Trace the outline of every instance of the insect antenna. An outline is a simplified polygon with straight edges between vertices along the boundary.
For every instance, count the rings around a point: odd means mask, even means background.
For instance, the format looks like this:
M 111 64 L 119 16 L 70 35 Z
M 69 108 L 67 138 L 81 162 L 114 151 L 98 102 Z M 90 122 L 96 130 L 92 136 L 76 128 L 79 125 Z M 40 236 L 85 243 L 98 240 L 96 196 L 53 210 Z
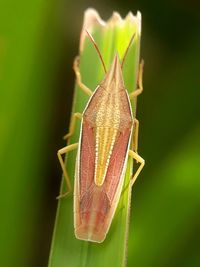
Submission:
M 87 34 L 92 42 L 94 44 L 95 48 L 96 49 L 102 63 L 105 73 L 107 72 L 106 69 L 105 64 L 102 57 L 101 53 L 94 39 L 90 33 L 86 30 L 85 30 Z
M 122 60 L 121 67 L 122 69 L 128 52 L 131 45 L 134 39 L 135 35 L 135 33 L 134 33 L 131 38 L 125 52 Z

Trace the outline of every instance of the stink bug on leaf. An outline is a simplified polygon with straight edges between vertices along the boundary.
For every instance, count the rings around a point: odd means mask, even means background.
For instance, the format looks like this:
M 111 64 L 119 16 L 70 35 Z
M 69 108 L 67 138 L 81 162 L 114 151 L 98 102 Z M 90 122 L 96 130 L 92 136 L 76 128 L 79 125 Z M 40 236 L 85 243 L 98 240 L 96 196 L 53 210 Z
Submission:
M 96 242 L 103 242 L 109 229 L 117 206 L 121 195 L 128 156 L 136 160 L 140 165 L 136 172 L 130 180 L 132 186 L 144 165 L 144 160 L 137 153 L 138 131 L 139 123 L 137 119 L 133 117 L 130 100 L 139 95 L 143 89 L 142 82 L 143 62 L 140 64 L 138 76 L 138 88 L 129 95 L 125 88 L 122 70 L 129 48 L 134 40 L 134 35 L 132 36 L 121 63 L 117 51 L 107 72 L 102 56 L 97 45 L 90 33 L 86 31 L 90 39 L 94 45 L 99 55 L 105 71 L 105 76 L 102 81 L 93 92 L 86 86 L 82 83 L 79 68 L 79 60 L 77 57 L 74 62 L 74 69 L 79 87 L 85 93 L 90 96 L 89 100 L 82 114 L 74 112 L 69 133 L 65 136 L 65 140 L 73 134 L 77 117 L 81 121 L 81 125 L 79 142 L 65 147 L 58 151 L 58 156 L 66 181 L 68 191 L 65 195 L 70 192 L 72 188 L 68 174 L 63 159 L 61 155 L 78 148 L 75 170 L 74 195 L 74 223 L 75 235 L 78 239 Z M 129 149 L 132 139 L 134 144 L 134 151 Z

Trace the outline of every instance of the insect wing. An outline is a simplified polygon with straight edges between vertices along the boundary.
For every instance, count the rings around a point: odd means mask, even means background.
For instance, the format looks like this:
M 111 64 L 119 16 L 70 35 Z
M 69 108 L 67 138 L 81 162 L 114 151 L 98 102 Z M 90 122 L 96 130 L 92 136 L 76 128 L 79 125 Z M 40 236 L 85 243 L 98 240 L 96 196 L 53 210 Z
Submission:
M 102 83 L 97 88 L 90 99 L 83 114 L 80 139 L 76 165 L 74 201 L 74 213 L 75 235 L 79 239 L 97 242 L 102 242 L 105 238 L 108 231 L 119 200 L 124 180 L 123 178 L 127 160 L 133 120 L 129 98 L 124 87 L 122 74 L 118 56 L 115 56 L 110 69 Z M 96 180 L 94 176 L 100 173 Z

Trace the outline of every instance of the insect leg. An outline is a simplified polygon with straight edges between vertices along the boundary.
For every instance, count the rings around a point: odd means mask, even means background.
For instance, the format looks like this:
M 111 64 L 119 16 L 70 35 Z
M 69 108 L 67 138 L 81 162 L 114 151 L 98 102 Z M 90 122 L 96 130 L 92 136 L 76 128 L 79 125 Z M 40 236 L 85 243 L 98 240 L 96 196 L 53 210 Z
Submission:
M 137 153 L 138 147 L 138 141 L 139 127 L 139 122 L 136 118 L 134 119 L 135 127 L 133 137 L 133 147 L 135 152 Z
M 74 143 L 76 144 L 73 144 L 66 146 L 65 147 L 58 150 L 57 154 L 61 167 L 62 168 L 68 190 L 67 192 L 63 194 L 58 196 L 57 199 L 58 199 L 65 196 L 72 191 L 72 188 L 69 176 L 66 169 L 63 158 L 62 159 L 62 155 L 74 150 L 77 149 L 78 145 L 78 143 Z
M 123 188 L 121 195 L 125 194 L 123 193 L 129 188 L 130 184 L 132 188 L 132 186 L 140 173 L 143 168 L 145 164 L 145 163 L 144 159 L 137 154 L 137 153 L 132 150 L 129 150 L 129 156 L 134 159 L 138 162 L 140 163 L 140 165 L 136 172 L 131 178 L 127 185 Z
M 138 88 L 133 92 L 129 94 L 130 99 L 132 99 L 142 93 L 143 89 L 143 73 L 144 61 L 142 60 L 139 67 L 138 80 Z
M 82 114 L 80 113 L 73 113 L 71 122 L 70 126 L 69 133 L 64 136 L 63 139 L 66 140 L 73 135 L 75 129 L 76 123 L 76 119 L 80 119 L 81 121 L 82 117 Z
M 129 152 L 133 153 L 132 152 L 139 157 L 144 161 L 138 154 L 137 152 L 138 146 L 138 140 L 139 126 L 139 122 L 135 117 L 134 122 L 135 126 L 133 136 L 133 147 L 134 151 L 130 150 L 129 151 Z M 138 169 L 139 172 L 137 173 L 136 171 L 136 174 L 133 176 L 132 177 L 130 181 L 125 187 L 122 192 L 122 194 L 126 191 L 130 184 L 131 184 L 131 187 L 139 174 L 144 165 L 144 162 L 143 165 L 140 170 Z M 131 157 L 134 158 L 136 161 L 141 163 L 142 162 L 138 161 L 136 157 Z M 137 174 L 137 177 L 136 175 Z
M 129 156 L 134 159 L 138 162 L 140 163 L 140 165 L 135 174 L 132 176 L 131 180 L 130 184 L 131 182 L 131 186 L 133 185 L 139 174 L 143 168 L 145 163 L 144 159 L 141 157 L 135 152 L 131 150 L 129 150 Z
M 86 93 L 87 95 L 91 96 L 92 94 L 92 92 L 87 86 L 83 84 L 81 80 L 81 76 L 79 68 L 79 57 L 76 57 L 74 61 L 73 68 L 75 72 L 77 80 L 77 82 L 82 91 Z

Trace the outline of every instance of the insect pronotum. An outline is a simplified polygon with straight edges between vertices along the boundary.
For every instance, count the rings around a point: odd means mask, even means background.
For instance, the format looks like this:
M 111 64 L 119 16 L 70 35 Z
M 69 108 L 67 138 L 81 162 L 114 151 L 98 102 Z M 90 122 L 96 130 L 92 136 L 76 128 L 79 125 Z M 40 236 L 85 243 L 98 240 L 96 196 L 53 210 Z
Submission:
M 127 163 L 128 155 L 141 164 L 129 182 L 132 186 L 144 165 L 144 161 L 137 153 L 138 131 L 139 122 L 133 116 L 130 100 L 139 95 L 143 91 L 142 78 L 143 63 L 140 64 L 138 76 L 138 88 L 129 95 L 125 88 L 122 71 L 123 66 L 128 50 L 134 39 L 134 35 L 132 36 L 121 63 L 117 51 L 107 72 L 99 49 L 90 33 L 86 31 L 90 39 L 94 45 L 99 55 L 105 71 L 105 76 L 93 93 L 88 87 L 82 83 L 78 59 L 77 57 L 74 62 L 74 68 L 78 85 L 83 92 L 90 96 L 89 100 L 82 114 L 74 112 L 69 132 L 65 137 L 65 139 L 69 138 L 74 132 L 76 120 L 77 118 L 81 120 L 81 125 L 79 142 L 65 147 L 58 151 L 58 156 L 64 175 L 68 189 L 67 193 L 58 197 L 63 196 L 70 192 L 72 188 L 62 156 L 64 154 L 78 148 L 75 171 L 74 194 L 74 226 L 76 238 L 94 242 L 103 242 L 111 224 L 121 193 L 124 180 L 124 175 Z M 133 139 L 134 151 L 129 149 L 131 141 Z

